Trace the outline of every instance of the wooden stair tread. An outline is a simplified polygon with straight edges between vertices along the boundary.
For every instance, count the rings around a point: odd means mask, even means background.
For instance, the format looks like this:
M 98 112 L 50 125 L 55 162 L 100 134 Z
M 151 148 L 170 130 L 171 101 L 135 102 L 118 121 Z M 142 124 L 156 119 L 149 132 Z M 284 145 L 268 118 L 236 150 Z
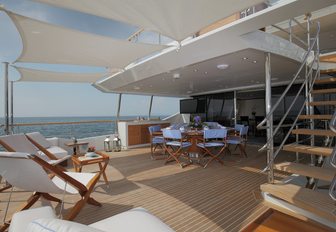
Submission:
M 328 78 L 317 80 L 316 79 L 315 84 L 325 84 L 332 83 L 336 83 L 336 78 L 335 78 L 331 77 L 333 78 Z
M 292 129 L 292 134 L 310 135 L 323 136 L 336 136 L 336 133 L 330 130 L 319 130 L 315 129 L 317 130 L 307 129 L 294 129 L 293 131 Z
M 308 105 L 312 106 L 316 106 L 331 105 L 336 105 L 336 101 L 316 101 L 308 103 Z
M 282 184 L 264 184 L 260 186 L 261 190 L 264 192 L 270 193 L 272 195 L 296 206 L 328 220 L 334 222 L 336 219 L 336 211 L 335 202 L 330 198 L 328 194 L 311 190 L 312 189 L 303 188 L 299 186 L 291 184 L 286 184 L 280 183 Z
M 311 166 L 303 164 L 297 163 L 288 162 L 284 162 L 282 163 L 276 164 L 275 163 L 274 168 L 278 170 L 283 171 L 294 174 L 298 174 L 302 176 L 306 176 L 310 177 L 331 182 L 333 179 L 336 173 L 336 169 L 335 169 L 320 167 Z
M 332 148 L 322 147 L 313 146 L 297 144 L 288 144 L 290 145 L 285 145 L 283 148 L 283 150 L 292 152 L 296 152 L 309 154 L 326 156 L 330 156 L 332 152 L 333 149 Z
M 312 90 L 312 92 L 310 93 L 315 94 L 323 94 L 332 93 L 336 93 L 336 88 L 332 88 L 328 89 L 324 89 Z
M 333 115 L 301 115 L 300 114 L 299 119 L 311 119 L 326 120 L 331 120 L 332 116 Z

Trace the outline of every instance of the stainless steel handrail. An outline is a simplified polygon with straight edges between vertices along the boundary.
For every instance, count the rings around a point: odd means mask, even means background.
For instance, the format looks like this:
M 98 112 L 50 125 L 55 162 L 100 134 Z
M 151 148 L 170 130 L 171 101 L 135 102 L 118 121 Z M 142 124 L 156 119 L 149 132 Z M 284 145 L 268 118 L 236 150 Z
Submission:
M 270 111 L 266 116 L 263 121 L 258 124 L 257 127 L 259 130 L 261 126 L 262 127 L 273 114 L 276 109 L 277 109 L 281 102 L 285 97 L 289 90 L 295 82 L 302 70 L 304 66 L 305 66 L 309 56 L 315 46 L 320 30 L 320 24 L 318 23 L 316 36 L 313 42 L 307 52 L 301 64 L 299 69 L 292 80 L 288 85 L 280 97 L 274 105 Z
M 295 105 L 296 101 L 300 95 L 301 92 L 307 83 L 308 79 L 307 77 L 303 83 L 302 83 L 300 88 L 292 102 L 285 113 L 282 117 L 279 123 L 275 129 L 274 129 L 273 133 L 270 137 L 266 143 L 263 147 L 258 150 L 261 151 L 262 151 L 266 149 L 266 148 L 273 139 L 276 134 L 281 127 L 288 115 L 290 111 L 293 107 Z M 318 52 L 314 57 L 314 59 L 307 75 L 308 76 L 312 73 L 314 64 L 318 57 Z
M 291 25 L 290 27 L 290 31 L 287 31 L 287 30 L 280 27 L 276 25 L 271 25 L 275 28 L 277 28 L 277 29 L 286 33 L 297 40 L 298 41 L 300 42 L 304 45 L 308 47 L 308 43 L 304 41 L 300 38 L 294 34 L 293 34 L 291 30 Z
M 267 171 L 273 163 L 279 153 L 283 147 L 285 143 L 292 131 L 296 125 L 299 118 L 305 106 L 308 102 L 308 99 L 306 98 L 300 109 L 298 114 L 288 132 L 280 145 L 274 153 L 273 156 L 267 165 L 262 171 L 263 172 Z M 314 84 L 319 72 L 321 72 L 320 71 L 319 67 L 313 79 L 312 85 L 313 87 L 313 83 Z M 312 87 L 309 91 L 309 94 L 312 90 Z
M 335 202 L 336 200 L 336 189 L 335 191 L 336 187 L 336 175 L 335 175 L 331 183 L 329 190 L 329 195 Z
M 336 133 L 336 110 L 333 115 L 331 121 L 330 119 L 329 127 L 332 131 Z M 329 163 L 335 168 L 336 168 L 336 146 L 335 146 L 330 157 Z

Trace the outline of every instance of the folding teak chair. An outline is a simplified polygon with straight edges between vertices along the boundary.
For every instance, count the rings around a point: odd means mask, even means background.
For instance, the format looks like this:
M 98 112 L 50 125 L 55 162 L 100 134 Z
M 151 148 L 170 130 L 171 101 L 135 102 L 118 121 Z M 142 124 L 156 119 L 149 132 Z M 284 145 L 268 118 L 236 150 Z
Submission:
M 161 131 L 161 126 L 159 125 L 154 125 L 156 126 L 152 126 L 148 127 L 149 132 L 150 134 L 151 152 L 151 159 L 154 159 L 154 154 L 155 150 L 159 147 L 163 149 L 164 151 L 164 140 L 163 136 L 157 136 L 153 135 L 154 132 L 158 132 Z
M 73 220 L 83 207 L 87 203 L 97 206 L 101 206 L 101 204 L 92 198 L 90 195 L 93 190 L 95 185 L 99 179 L 101 173 L 85 173 L 65 172 L 57 167 L 53 166 L 37 156 L 25 153 L 11 152 L 0 152 L 0 175 L 4 177 L 12 186 L 27 191 L 33 191 L 32 195 L 19 210 L 20 211 L 30 208 L 40 197 L 42 197 L 48 200 L 62 203 L 61 210 L 63 207 L 63 202 L 59 199 L 50 195 L 51 194 L 80 194 L 80 199 L 71 209 L 64 218 L 67 220 Z M 4 231 L 9 225 L 10 221 L 4 224 L 0 229 L 0 231 Z
M 231 136 L 227 139 L 227 143 L 230 145 L 231 144 L 238 146 L 240 150 L 240 155 L 245 155 L 243 156 L 247 157 L 246 148 L 247 138 L 249 126 L 244 126 L 240 131 L 240 135 L 238 136 Z
M 227 129 L 223 128 L 224 129 L 212 129 L 204 130 L 203 141 L 197 144 L 197 146 L 201 148 L 204 152 L 203 157 L 209 154 L 210 158 L 204 166 L 205 169 L 213 160 L 216 160 L 223 165 L 223 162 L 219 157 L 225 150 L 227 147 L 226 139 L 227 135 Z M 215 149 L 219 149 L 220 150 L 215 153 Z
M 190 147 L 191 143 L 183 139 L 182 134 L 180 130 L 164 129 L 163 132 L 163 136 L 165 140 L 164 146 L 165 150 L 168 154 L 168 158 L 166 160 L 165 164 L 166 164 L 172 161 L 175 161 L 183 168 L 191 163 L 189 162 L 188 164 L 184 164 L 180 162 L 179 158 L 182 154 L 183 155 L 187 156 L 187 152 L 186 149 Z

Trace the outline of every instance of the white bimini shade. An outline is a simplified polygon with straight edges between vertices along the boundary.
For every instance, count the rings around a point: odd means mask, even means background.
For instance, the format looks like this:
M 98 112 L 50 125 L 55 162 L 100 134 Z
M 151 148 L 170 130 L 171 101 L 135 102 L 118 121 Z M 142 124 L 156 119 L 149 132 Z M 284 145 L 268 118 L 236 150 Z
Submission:
M 215 22 L 254 5 L 264 2 L 263 0 L 79 0 L 34 0 L 36 1 L 50 4 L 56 6 L 74 10 L 98 16 L 116 20 L 139 26 L 144 29 L 158 32 L 171 38 L 180 41 L 192 35 Z
M 15 67 L 19 72 L 21 76 L 22 77 L 18 80 L 21 82 L 57 82 L 78 83 L 93 83 L 107 76 L 107 74 L 101 73 L 74 73 L 56 72 L 39 70 L 26 68 L 16 67 L 15 65 Z
M 161 50 L 166 46 L 148 44 L 134 43 L 127 41 L 119 40 L 108 37 L 87 33 L 58 26 L 36 20 L 16 14 L 11 12 L 7 12 L 15 24 L 22 38 L 23 44 L 23 49 L 22 53 L 16 62 L 43 63 L 80 65 L 110 67 L 122 69 L 132 62 L 143 57 Z

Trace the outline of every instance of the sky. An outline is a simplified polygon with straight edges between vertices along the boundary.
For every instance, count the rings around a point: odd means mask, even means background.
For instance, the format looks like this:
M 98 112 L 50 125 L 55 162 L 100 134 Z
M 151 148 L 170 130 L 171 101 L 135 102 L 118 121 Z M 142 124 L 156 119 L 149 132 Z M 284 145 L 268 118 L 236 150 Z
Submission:
M 43 117 L 76 116 L 115 116 L 117 108 L 117 101 L 118 95 L 110 93 L 103 93 L 93 87 L 89 84 L 59 83 L 42 83 L 14 82 L 14 117 Z M 126 39 L 139 28 L 115 21 L 89 15 L 78 12 L 58 8 L 45 5 L 28 0 L 0 0 L 0 4 L 4 5 L 6 9 L 19 14 L 43 21 L 67 27 L 73 29 L 105 36 L 109 36 L 118 39 Z M 6 62 L 13 63 L 20 55 L 22 48 L 21 38 L 14 25 L 9 18 L 4 12 L 0 11 L 0 62 Z M 148 115 L 150 96 L 145 96 L 123 95 L 122 100 L 121 115 Z M 23 67 L 54 71 L 67 72 L 104 72 L 106 69 L 99 67 L 90 67 L 63 65 L 31 64 L 15 63 L 15 65 Z M 179 99 L 175 98 L 154 97 L 152 111 L 152 115 L 170 115 L 179 111 Z M 0 117 L 4 116 L 4 65 L 0 65 Z M 9 67 L 9 79 L 14 81 L 20 78 L 19 74 L 13 67 Z M 148 32 L 142 41 L 149 42 L 156 38 Z

